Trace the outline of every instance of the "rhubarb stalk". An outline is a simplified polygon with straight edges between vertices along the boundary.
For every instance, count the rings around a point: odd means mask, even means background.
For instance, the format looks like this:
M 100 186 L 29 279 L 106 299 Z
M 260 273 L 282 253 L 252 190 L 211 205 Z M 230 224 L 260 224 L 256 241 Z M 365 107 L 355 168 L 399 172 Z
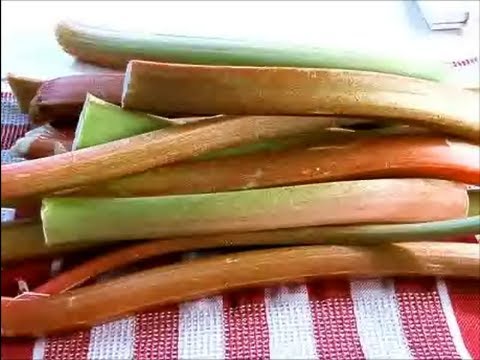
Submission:
M 312 119 L 304 121 L 292 121 L 292 117 L 275 117 L 253 116 L 222 116 L 212 119 L 181 126 L 170 127 L 88 148 L 40 159 L 3 165 L 1 169 L 1 194 L 2 204 L 5 200 L 27 197 L 90 184 L 144 171 L 156 167 L 183 160 L 187 160 L 208 152 L 238 145 L 305 133 L 313 129 L 325 126 L 320 119 Z
M 421 223 L 398 224 L 326 226 L 284 229 L 192 237 L 184 238 L 164 239 L 133 246 L 131 251 L 141 257 L 146 254 L 153 254 L 156 248 L 159 255 L 169 252 L 185 250 L 197 250 L 212 246 L 226 247 L 231 246 L 315 244 L 321 244 L 325 243 L 347 245 L 372 244 L 385 242 L 416 241 L 443 239 L 450 237 L 476 234 L 480 232 L 480 199 L 479 192 L 469 190 L 469 218 Z M 17 220 L 10 222 L 2 222 L 1 227 L 1 262 L 5 262 L 45 256 L 52 256 L 60 253 L 64 253 L 98 245 L 96 243 L 73 243 L 55 246 L 46 246 L 41 222 L 37 220 Z M 121 256 L 122 260 L 128 263 L 135 260 L 129 256 Z M 100 269 L 95 264 L 96 272 L 107 271 L 104 267 Z M 111 264 L 110 259 L 106 264 Z M 103 259 L 102 264 L 106 265 Z
M 67 76 L 46 81 L 41 85 L 32 101 L 31 101 L 29 114 L 33 123 L 39 124 L 47 122 L 70 123 L 77 123 L 82 107 L 88 92 L 106 101 L 118 104 L 120 104 L 124 77 L 122 73 L 115 74 L 109 73 L 99 73 L 97 74 L 87 74 Z
M 146 172 L 79 189 L 73 192 L 76 196 L 100 196 L 125 197 L 212 192 L 283 185 L 380 177 L 421 177 L 440 178 L 474 184 L 480 183 L 480 161 L 478 157 L 479 146 L 433 136 L 395 135 L 392 127 L 370 131 L 323 131 L 321 126 L 318 132 L 315 128 L 307 135 L 272 140 L 216 151 L 199 156 L 194 159 L 208 161 L 182 163 L 153 169 Z M 171 120 L 157 121 L 149 115 L 125 111 L 116 106 L 89 95 L 77 129 L 76 148 L 91 146 L 137 134 L 163 126 Z M 276 152 L 285 148 L 309 144 L 310 148 Z M 315 118 L 302 118 L 302 122 L 311 121 L 315 126 Z M 334 126 L 347 125 L 340 119 Z M 226 156 L 237 156 L 224 159 L 214 160 Z M 372 158 L 370 154 L 379 154 Z
M 437 276 L 448 277 L 479 278 L 480 259 L 478 255 L 478 245 L 465 243 L 416 242 L 377 246 L 298 246 L 289 248 L 260 250 L 218 256 L 155 268 L 125 276 L 117 279 L 56 295 L 31 299 L 16 299 L 2 298 L 1 321 L 2 337 L 22 336 L 39 337 L 56 333 L 86 328 L 163 305 L 177 303 L 213 295 L 226 291 L 248 287 L 258 287 L 328 276 L 343 277 Z
M 21 112 L 25 114 L 29 113 L 30 104 L 43 82 L 42 80 L 25 77 L 12 74 L 7 74 L 7 80 L 9 85 L 18 103 Z
M 348 70 L 284 68 L 268 67 L 239 67 L 190 65 L 157 63 L 133 60 L 127 66 L 122 104 L 124 108 L 167 116 L 187 114 L 208 115 L 222 114 L 247 115 L 338 115 L 403 121 L 410 125 L 427 127 L 480 143 L 480 130 L 478 98 L 473 92 L 433 82 L 394 75 Z
M 398 135 L 400 136 L 365 136 L 349 133 L 338 136 L 333 134 L 322 143 L 320 135 L 316 146 L 279 151 L 240 155 L 235 157 L 180 163 L 152 169 L 145 172 L 93 185 L 68 192 L 69 196 L 120 197 L 151 196 L 216 192 L 277 186 L 335 181 L 401 177 L 406 178 L 415 177 L 436 178 L 480 185 L 480 146 L 437 137 Z
M 448 237 L 474 235 L 480 231 L 480 215 L 460 219 L 422 223 L 404 224 L 344 226 L 327 226 L 304 228 L 281 229 L 243 233 L 237 233 L 181 238 L 165 239 L 143 242 L 101 255 L 59 275 L 33 291 L 34 293 L 49 294 L 56 294 L 70 290 L 102 274 L 151 257 L 180 252 L 218 248 L 224 248 L 244 246 L 263 246 L 329 244 L 348 245 L 368 245 L 394 243 L 409 241 L 432 241 L 436 239 L 444 239 Z
M 66 52 L 84 61 L 118 69 L 125 69 L 129 60 L 136 59 L 177 63 L 221 65 L 272 66 L 338 68 L 384 72 L 428 79 L 439 80 L 446 77 L 447 67 L 439 61 L 418 58 L 416 59 L 397 54 L 361 52 L 350 49 L 289 45 L 274 43 L 244 41 L 203 37 L 195 37 L 127 32 L 64 21 L 58 24 L 55 32 L 58 42 Z
M 17 220 L 10 222 L 1 222 L 1 263 L 22 260 L 39 257 L 51 257 L 55 255 L 72 252 L 98 246 L 94 243 L 92 244 L 76 243 L 54 246 L 47 246 L 44 239 L 43 228 L 40 220 Z
M 336 225 L 347 224 L 421 222 L 465 217 L 468 210 L 468 196 L 464 185 L 441 180 L 407 179 L 382 179 L 374 180 L 353 181 L 217 193 L 136 198 L 82 198 L 56 197 L 44 199 L 41 214 L 47 245 L 80 241 L 86 242 L 125 239 L 123 240 L 238 232 L 320 225 Z
M 174 122 L 168 119 L 146 114 L 123 110 L 118 106 L 102 100 L 90 94 L 87 94 L 76 130 L 74 144 L 73 148 L 76 150 L 110 142 L 121 139 L 165 128 L 174 124 Z
M 221 116 L 189 118 L 165 118 L 142 113 L 127 111 L 116 105 L 104 101 L 92 95 L 88 95 L 82 111 L 75 136 L 74 149 L 80 149 L 140 134 L 174 125 L 182 125 L 188 123 L 212 120 Z M 259 141 L 255 140 L 251 143 L 236 147 L 219 150 L 198 156 L 196 160 L 209 159 L 243 154 L 268 150 L 279 150 L 295 144 L 303 144 L 310 143 L 313 138 L 332 136 L 324 133 L 325 128 L 338 128 L 361 124 L 372 123 L 368 119 L 330 118 L 316 117 L 282 117 L 279 121 L 278 117 L 265 117 L 262 121 L 264 127 L 275 126 L 275 122 L 280 121 L 302 121 L 303 133 L 279 139 L 270 139 Z M 270 126 L 267 121 L 271 121 Z

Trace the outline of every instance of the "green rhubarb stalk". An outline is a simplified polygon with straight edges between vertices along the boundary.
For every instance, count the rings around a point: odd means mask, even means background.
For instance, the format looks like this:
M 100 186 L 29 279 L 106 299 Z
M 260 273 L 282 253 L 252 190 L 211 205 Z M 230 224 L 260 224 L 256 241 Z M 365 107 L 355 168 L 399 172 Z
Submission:
M 70 22 L 61 22 L 56 29 L 57 41 L 66 52 L 84 61 L 98 64 L 102 66 L 124 69 L 129 61 L 135 59 L 162 62 L 213 65 L 264 66 L 322 68 L 332 68 L 371 71 L 395 74 L 432 80 L 443 80 L 447 73 L 446 65 L 436 60 L 423 59 L 385 52 L 360 51 L 330 47 L 318 47 L 254 41 L 247 41 L 202 37 L 149 34 L 119 31 Z
M 117 140 L 164 128 L 170 126 L 172 122 L 167 119 L 147 114 L 130 111 L 124 111 L 120 107 L 102 100 L 88 93 L 86 98 L 75 133 L 75 137 L 72 149 L 76 150 Z
M 297 235 L 300 239 L 303 230 L 306 237 L 316 229 L 318 230 L 317 236 L 331 243 L 353 244 L 357 244 L 361 241 L 363 246 L 370 243 L 374 244 L 389 241 L 393 242 L 408 241 L 427 241 L 440 240 L 456 236 L 477 235 L 480 231 L 480 215 L 476 215 L 461 219 L 404 224 L 373 225 L 322 227 L 300 230 Z
M 279 244 L 311 244 L 316 243 L 361 244 L 376 243 L 390 241 L 425 241 L 439 240 L 455 236 L 472 235 L 480 233 L 480 190 L 469 190 L 469 218 L 419 223 L 395 224 L 386 224 L 334 226 L 325 226 L 262 231 L 244 234 L 255 239 L 256 245 L 261 245 L 270 238 L 274 238 Z M 59 254 L 71 252 L 94 246 L 102 245 L 102 242 L 60 244 L 56 246 L 46 246 L 42 226 L 40 220 L 17 220 L 10 222 L 2 222 L 1 227 L 1 262 L 15 261 L 46 256 L 54 256 Z M 225 234 L 226 246 L 229 246 L 229 239 L 233 242 L 243 234 Z M 201 237 L 199 241 L 205 239 Z
M 390 242 L 417 241 L 428 241 L 441 240 L 449 237 L 474 235 L 480 233 L 480 216 L 477 211 L 476 215 L 471 215 L 467 218 L 419 223 L 367 225 L 325 226 L 285 229 L 280 229 L 242 233 L 215 235 L 224 238 L 226 247 L 245 243 L 237 240 L 248 237 L 252 241 L 247 244 L 251 246 L 257 245 L 261 246 L 266 244 L 275 245 L 325 244 L 362 245 Z M 45 244 L 42 226 L 40 221 L 17 221 L 1 224 L 1 262 L 3 263 L 41 257 L 48 257 L 102 245 L 103 242 L 59 244 L 55 246 L 49 246 Z M 204 237 L 198 237 L 199 244 L 206 239 Z
M 254 231 L 271 229 L 323 225 L 338 225 L 349 224 L 421 222 L 465 217 L 468 209 L 468 198 L 464 186 L 449 181 L 416 179 L 381 179 L 373 180 L 351 181 L 217 193 L 137 198 L 79 198 L 57 197 L 43 199 L 41 214 L 46 242 L 51 245 L 59 243 L 138 239 L 197 235 L 217 233 Z
M 181 123 L 181 119 L 169 119 L 142 113 L 125 110 L 118 106 L 102 100 L 88 93 L 77 127 L 73 146 L 74 150 L 90 147 L 164 128 Z M 311 124 L 303 133 L 292 136 L 264 140 L 243 145 L 214 151 L 196 157 L 197 160 L 204 160 L 230 156 L 235 156 L 264 151 L 278 151 L 296 145 L 306 145 L 311 144 L 322 134 L 326 135 L 324 129 L 345 125 L 362 124 L 368 121 L 364 119 L 344 119 L 334 118 L 328 119 L 317 117 L 301 117 L 293 120 L 301 120 L 305 124 Z M 272 117 L 272 125 L 279 120 L 275 117 Z

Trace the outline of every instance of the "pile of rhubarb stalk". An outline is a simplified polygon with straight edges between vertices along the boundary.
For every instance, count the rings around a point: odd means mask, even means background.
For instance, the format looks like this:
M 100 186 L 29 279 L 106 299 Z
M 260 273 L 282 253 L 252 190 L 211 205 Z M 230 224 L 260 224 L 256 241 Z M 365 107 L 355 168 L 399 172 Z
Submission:
M 28 160 L 1 166 L 1 205 L 28 209 L 31 219 L 2 223 L 2 263 L 75 252 L 96 251 L 97 256 L 62 273 L 36 289 L 14 298 L 2 297 L 2 336 L 41 336 L 84 328 L 163 305 L 190 300 L 234 289 L 310 279 L 314 277 L 429 276 L 480 278 L 479 244 L 460 242 L 459 238 L 480 233 L 480 193 L 467 185 L 480 185 L 480 137 L 479 94 L 446 83 L 442 64 L 324 49 L 287 47 L 214 39 L 132 34 L 62 22 L 56 29 L 57 40 L 63 49 L 78 59 L 116 70 L 39 80 L 10 74 L 9 82 L 23 112 L 28 113 L 33 128 L 11 149 Z M 215 255 L 158 267 L 158 256 L 216 248 Z M 144 266 L 102 282 L 88 286 L 97 276 L 143 262 Z

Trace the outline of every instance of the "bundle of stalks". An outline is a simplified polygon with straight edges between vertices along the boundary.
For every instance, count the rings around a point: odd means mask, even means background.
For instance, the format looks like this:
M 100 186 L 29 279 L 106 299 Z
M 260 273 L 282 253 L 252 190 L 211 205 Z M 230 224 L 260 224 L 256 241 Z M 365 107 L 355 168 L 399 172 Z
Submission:
M 253 52 L 252 44 L 232 43 L 231 52 L 213 51 L 223 46 L 218 40 L 165 37 L 138 38 L 63 22 L 56 31 L 63 49 L 82 59 L 121 69 L 126 73 L 82 75 L 43 81 L 21 79 L 31 86 L 15 87 L 23 108 L 36 124 L 50 123 L 24 137 L 16 146 L 32 160 L 2 166 L 2 205 L 27 205 L 36 210 L 32 221 L 2 224 L 2 263 L 97 248 L 106 249 L 101 255 L 63 273 L 30 293 L 14 298 L 2 297 L 2 336 L 40 336 L 87 327 L 158 306 L 214 294 L 227 290 L 307 279 L 320 276 L 449 276 L 479 278 L 480 259 L 477 244 L 456 243 L 448 240 L 480 233 L 479 190 L 467 190 L 466 185 L 480 185 L 480 135 L 477 94 L 444 84 L 434 67 L 415 67 L 413 63 L 354 55 L 349 60 L 327 50 L 289 49 L 264 45 Z M 84 287 L 85 283 L 106 272 L 166 253 L 247 246 L 246 251 L 133 272 L 102 284 Z M 60 125 L 76 129 L 68 134 L 55 130 L 45 136 L 45 130 Z M 61 153 L 50 143 L 63 143 Z M 138 46 L 148 44 L 139 58 Z M 10 77 L 12 85 L 20 77 Z

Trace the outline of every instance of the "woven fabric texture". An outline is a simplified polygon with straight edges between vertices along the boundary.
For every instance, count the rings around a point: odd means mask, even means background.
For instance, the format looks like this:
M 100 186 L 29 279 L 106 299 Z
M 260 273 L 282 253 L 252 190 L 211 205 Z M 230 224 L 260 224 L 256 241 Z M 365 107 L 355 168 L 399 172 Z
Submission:
M 159 309 L 98 326 L 88 330 L 60 336 L 30 340 L 3 339 L 1 348 L 2 360 L 25 359 L 61 360 L 194 359 L 415 359 L 480 359 L 480 282 L 429 278 L 397 279 L 348 279 L 342 280 L 320 279 L 311 282 L 263 289 L 249 289 Z M 2 295 L 15 296 L 20 284 L 34 287 L 59 271 L 60 261 L 33 261 L 2 267 Z M 12 94 L 2 93 L 1 101 L 2 115 L 2 164 L 23 159 L 11 158 L 8 148 L 29 128 L 27 118 L 20 114 Z M 2 220 L 14 218 L 14 210 L 2 209 Z

